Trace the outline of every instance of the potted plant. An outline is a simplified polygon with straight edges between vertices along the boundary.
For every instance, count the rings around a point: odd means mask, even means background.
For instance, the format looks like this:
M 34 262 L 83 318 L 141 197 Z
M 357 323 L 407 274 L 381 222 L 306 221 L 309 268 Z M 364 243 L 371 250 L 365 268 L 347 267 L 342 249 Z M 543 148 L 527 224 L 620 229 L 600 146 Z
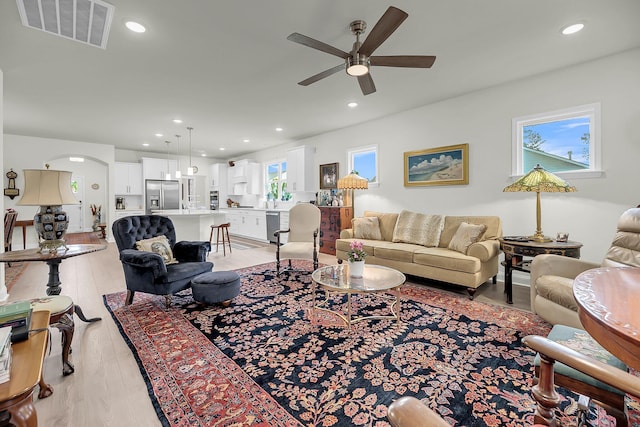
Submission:
M 355 240 L 350 243 L 350 250 L 347 252 L 349 269 L 349 273 L 351 277 L 362 277 L 364 270 L 365 259 L 367 255 L 363 248 L 363 242 Z

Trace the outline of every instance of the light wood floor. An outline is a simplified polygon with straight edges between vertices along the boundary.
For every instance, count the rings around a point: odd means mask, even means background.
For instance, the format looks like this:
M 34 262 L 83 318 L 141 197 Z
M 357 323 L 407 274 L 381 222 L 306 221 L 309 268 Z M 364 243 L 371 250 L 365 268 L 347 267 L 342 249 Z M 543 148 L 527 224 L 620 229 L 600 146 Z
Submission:
M 159 421 L 149 399 L 145 384 L 132 354 L 122 337 L 102 301 L 102 295 L 125 290 L 124 278 L 116 246 L 109 243 L 107 250 L 64 260 L 60 267 L 62 294 L 70 296 L 83 310 L 87 317 L 101 316 L 103 321 L 87 324 L 75 318 L 76 329 L 72 345 L 72 359 L 75 366 L 75 373 L 66 377 L 62 377 L 60 336 L 56 328 L 52 332 L 52 351 L 45 359 L 44 371 L 45 381 L 54 387 L 53 396 L 35 402 L 40 426 L 91 427 L 106 426 L 160 426 Z M 275 245 L 264 248 L 237 251 L 223 257 L 221 248 L 219 253 L 212 252 L 208 258 L 215 263 L 215 270 L 228 270 L 275 261 Z M 45 263 L 31 263 L 12 289 L 9 301 L 45 296 L 48 268 Z M 479 288 L 476 300 L 504 304 L 503 284 L 495 285 L 488 283 Z M 514 307 L 527 310 L 529 306 L 528 288 L 514 286 Z M 320 254 L 320 262 L 333 265 L 337 260 L 332 256 Z

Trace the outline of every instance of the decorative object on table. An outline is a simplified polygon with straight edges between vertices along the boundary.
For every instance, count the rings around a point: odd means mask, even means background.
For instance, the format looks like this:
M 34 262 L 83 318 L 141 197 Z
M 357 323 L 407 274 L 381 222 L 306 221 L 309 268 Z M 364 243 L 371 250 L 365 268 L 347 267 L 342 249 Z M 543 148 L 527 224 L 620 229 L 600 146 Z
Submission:
M 34 225 L 40 241 L 40 252 L 56 251 L 60 248 L 66 248 L 64 237 L 69 224 L 67 212 L 63 211 L 62 205 L 76 204 L 80 203 L 76 199 L 71 189 L 71 171 L 50 170 L 48 163 L 45 170 L 25 169 L 25 187 L 24 194 L 17 204 L 24 206 L 40 206 L 40 210 L 34 215 Z
M 404 186 L 464 185 L 469 184 L 469 175 L 468 144 L 461 144 L 457 145 L 446 146 L 423 150 L 407 152 L 404 153 Z
M 350 243 L 350 249 L 347 254 L 348 256 L 349 273 L 351 277 L 362 277 L 364 270 L 365 259 L 367 255 L 363 248 L 363 242 L 355 240 Z
M 354 214 L 355 216 L 355 209 L 354 190 L 359 189 L 368 189 L 368 180 L 364 178 L 359 176 L 357 171 L 353 170 L 351 173 L 344 177 L 339 179 L 337 183 L 337 188 L 343 190 L 349 190 L 347 193 L 348 196 L 346 201 L 342 204 L 345 206 L 352 206 Z
M 337 189 L 337 184 L 339 168 L 339 163 L 331 163 L 329 164 L 324 164 L 320 165 L 319 169 L 320 173 L 320 189 Z
M 577 191 L 575 187 L 571 186 L 565 181 L 552 173 L 545 170 L 542 166 L 538 164 L 528 173 L 510 185 L 503 189 L 504 192 L 536 192 L 536 216 L 537 226 L 534 235 L 529 238 L 536 242 L 549 242 L 554 239 L 544 236 L 541 227 L 541 215 L 540 192 L 573 192 Z
M 90 204 L 90 209 L 94 219 L 92 229 L 93 227 L 93 231 L 99 231 L 100 229 L 99 225 L 102 223 L 101 209 L 101 205 Z
M 558 232 L 557 234 L 556 241 L 559 242 L 567 242 L 570 234 L 562 232 Z
M 9 197 L 13 200 L 15 197 L 19 195 L 19 191 L 20 190 L 15 187 L 15 180 L 18 176 L 16 172 L 14 172 L 12 168 L 10 171 L 6 173 L 7 178 L 9 179 L 8 186 L 8 187 L 4 189 L 4 195 Z

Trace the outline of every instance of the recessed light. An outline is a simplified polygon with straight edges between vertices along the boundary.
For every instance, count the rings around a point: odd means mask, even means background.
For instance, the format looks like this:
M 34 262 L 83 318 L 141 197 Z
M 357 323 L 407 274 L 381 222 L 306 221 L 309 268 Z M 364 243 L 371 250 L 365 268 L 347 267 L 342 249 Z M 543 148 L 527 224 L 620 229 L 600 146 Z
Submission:
M 180 119 L 173 119 L 173 122 L 177 124 L 183 123 L 184 122 Z
M 133 21 L 126 21 L 125 26 L 130 30 L 137 33 L 143 33 L 147 30 L 146 29 L 143 25 L 137 22 Z
M 251 142 L 250 141 L 250 139 L 243 139 L 242 142 L 247 143 Z
M 206 157 L 207 156 L 206 153 L 202 153 L 201 156 L 202 157 Z
M 161 133 L 155 133 L 154 135 L 157 137 L 161 137 L 164 135 Z
M 280 127 L 276 127 L 275 130 L 275 131 L 280 132 L 282 132 L 284 129 Z
M 224 147 L 220 147 L 219 149 L 220 151 L 224 151 L 226 149 Z
M 151 144 L 147 143 L 143 143 L 142 145 L 146 147 L 147 147 Z
M 358 103 L 356 102 L 349 102 L 347 105 L 348 107 L 353 108 L 357 107 L 358 105 Z
M 584 28 L 584 24 L 580 23 L 576 23 L 578 24 L 574 24 L 564 27 L 562 30 L 562 34 L 567 35 L 575 34 L 576 33 L 580 31 Z

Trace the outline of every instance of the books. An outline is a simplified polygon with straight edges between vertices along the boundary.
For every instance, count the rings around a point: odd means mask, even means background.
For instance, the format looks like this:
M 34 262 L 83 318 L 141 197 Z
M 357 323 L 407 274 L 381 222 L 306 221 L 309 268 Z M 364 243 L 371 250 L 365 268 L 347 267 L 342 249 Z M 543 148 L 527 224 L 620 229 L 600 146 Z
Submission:
M 2 327 L 0 330 L 0 383 L 8 382 L 10 378 L 11 358 L 11 343 L 12 327 Z
M 12 326 L 11 337 L 11 342 L 18 342 L 23 341 L 29 338 L 29 332 L 31 320 L 32 310 L 29 310 L 25 319 L 24 323 L 18 326 Z
M 0 325 L 7 322 L 17 319 L 25 318 L 31 309 L 31 303 L 28 301 L 21 301 L 3 305 L 0 305 Z

